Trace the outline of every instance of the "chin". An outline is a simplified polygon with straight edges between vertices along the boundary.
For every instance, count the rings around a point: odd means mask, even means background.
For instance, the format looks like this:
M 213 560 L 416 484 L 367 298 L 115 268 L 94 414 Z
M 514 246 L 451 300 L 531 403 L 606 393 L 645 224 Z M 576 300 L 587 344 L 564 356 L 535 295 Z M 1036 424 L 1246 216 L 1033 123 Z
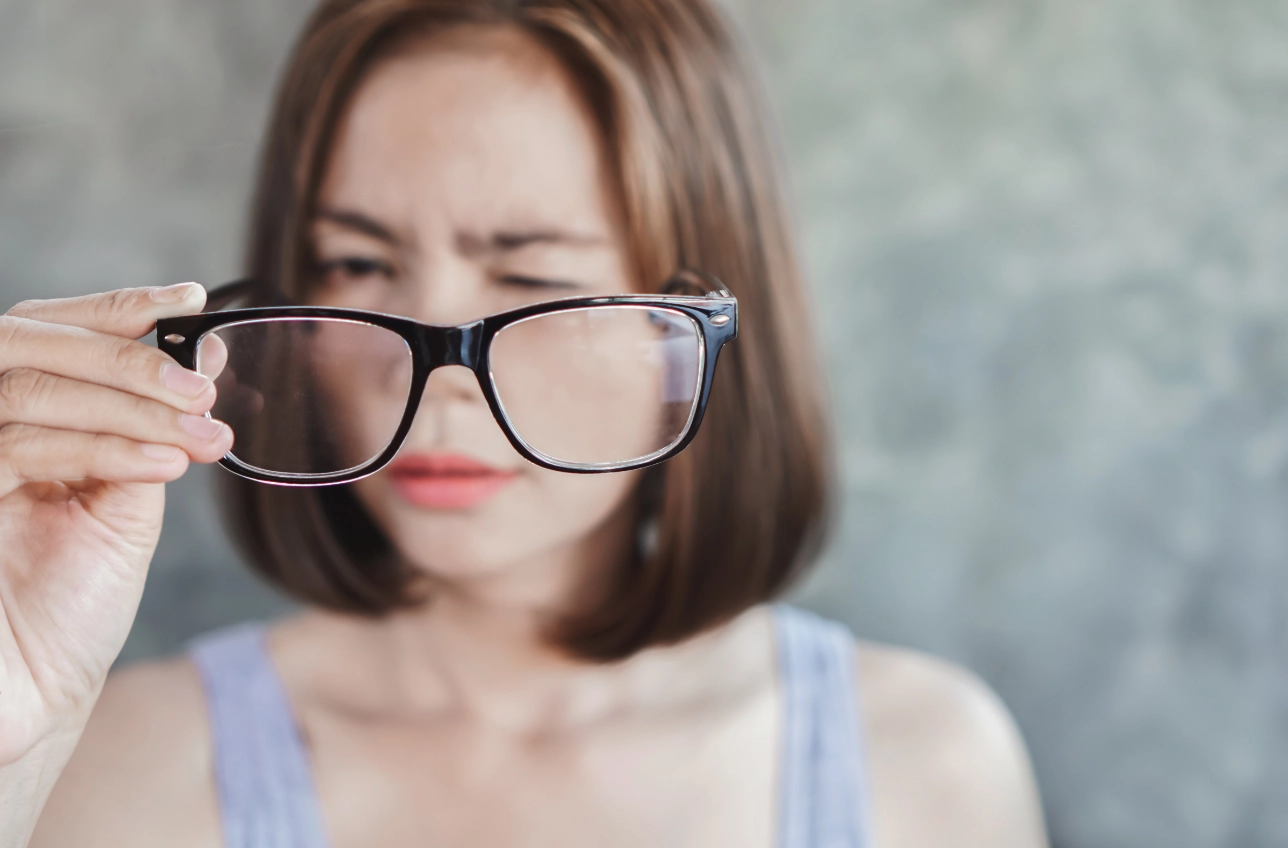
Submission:
M 514 527 L 501 516 L 485 514 L 491 510 L 449 511 L 397 504 L 377 518 L 394 546 L 405 560 L 427 575 L 444 580 L 469 579 L 499 575 L 514 563 L 531 556 L 534 545 L 524 541 Z
M 358 483 L 361 500 L 404 559 L 430 578 L 449 582 L 479 580 L 523 573 L 535 579 L 541 562 L 557 552 L 577 547 L 602 548 L 592 559 L 602 559 L 604 540 L 598 530 L 627 533 L 619 519 L 628 517 L 633 474 L 578 476 L 551 472 L 547 475 L 524 475 L 499 490 L 468 504 L 431 503 L 437 492 L 421 498 L 413 497 L 380 474 Z M 555 561 L 568 561 L 568 556 L 554 556 Z

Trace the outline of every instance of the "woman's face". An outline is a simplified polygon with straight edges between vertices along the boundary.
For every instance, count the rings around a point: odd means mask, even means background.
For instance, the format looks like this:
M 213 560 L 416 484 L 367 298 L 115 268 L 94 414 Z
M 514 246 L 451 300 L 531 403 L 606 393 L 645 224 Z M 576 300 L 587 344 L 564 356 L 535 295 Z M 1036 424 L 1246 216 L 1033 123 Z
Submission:
M 312 236 L 321 282 L 311 301 L 405 315 L 431 324 L 458 325 L 524 304 L 573 296 L 618 294 L 639 290 L 626 253 L 614 187 L 594 119 L 557 59 L 530 38 L 511 31 L 459 29 L 378 63 L 361 85 L 341 123 L 322 186 Z M 578 475 L 545 470 L 521 459 L 498 428 L 471 371 L 450 365 L 432 373 L 411 432 L 392 466 L 356 484 L 358 495 L 407 559 L 435 577 L 449 580 L 495 575 L 514 564 L 542 559 L 609 539 L 608 550 L 620 551 L 634 515 L 629 504 L 637 473 Z M 405 373 L 373 366 L 372 379 L 352 380 L 355 403 L 345 405 L 349 427 L 359 434 L 389 429 L 379 398 L 385 383 L 405 381 Z M 543 389 L 536 379 L 525 381 L 526 389 Z

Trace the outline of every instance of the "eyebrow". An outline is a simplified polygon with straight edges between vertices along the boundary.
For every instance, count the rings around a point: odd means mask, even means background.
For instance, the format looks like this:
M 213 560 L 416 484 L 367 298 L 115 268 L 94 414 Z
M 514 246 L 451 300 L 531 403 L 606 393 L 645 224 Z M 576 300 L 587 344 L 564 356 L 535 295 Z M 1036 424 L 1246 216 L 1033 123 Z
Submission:
M 555 228 L 543 228 L 530 230 L 498 230 L 485 237 L 470 233 L 459 233 L 456 238 L 458 250 L 467 255 L 509 253 L 532 245 L 543 244 L 577 247 L 597 247 L 610 245 L 609 240 L 599 235 L 569 231 Z M 393 246 L 400 246 L 405 242 L 390 227 L 365 214 L 352 210 L 321 208 L 316 212 L 315 219 L 325 220 L 384 242 Z
M 359 212 L 348 210 L 322 208 L 317 211 L 315 220 L 326 220 L 348 229 L 361 233 L 394 246 L 402 245 L 402 240 L 392 230 L 373 218 Z
M 495 231 L 487 240 L 468 234 L 458 236 L 458 245 L 463 253 L 503 253 L 517 250 L 536 244 L 546 244 L 579 247 L 594 247 L 608 244 L 607 240 L 600 236 L 554 229 Z

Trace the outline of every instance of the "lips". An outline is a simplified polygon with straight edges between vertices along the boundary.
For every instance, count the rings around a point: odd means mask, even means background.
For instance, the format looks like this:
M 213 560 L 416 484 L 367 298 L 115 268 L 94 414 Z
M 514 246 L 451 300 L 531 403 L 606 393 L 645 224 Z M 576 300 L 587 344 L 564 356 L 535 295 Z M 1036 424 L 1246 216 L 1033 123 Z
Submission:
M 415 454 L 398 458 L 390 467 L 388 473 L 395 490 L 403 500 L 414 506 L 434 509 L 455 510 L 469 509 L 486 501 L 506 486 L 517 476 L 516 472 L 502 471 L 464 456 L 453 454 Z

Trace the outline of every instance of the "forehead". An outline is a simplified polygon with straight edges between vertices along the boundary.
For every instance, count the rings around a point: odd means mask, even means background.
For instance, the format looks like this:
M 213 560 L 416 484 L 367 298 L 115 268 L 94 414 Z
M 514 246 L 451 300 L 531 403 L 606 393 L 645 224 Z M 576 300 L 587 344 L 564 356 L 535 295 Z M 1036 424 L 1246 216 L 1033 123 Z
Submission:
M 362 82 L 342 118 L 321 190 L 324 205 L 353 206 L 412 229 L 442 223 L 457 227 L 518 226 L 550 222 L 603 230 L 609 226 L 612 202 L 599 130 L 575 83 L 557 57 L 534 39 L 517 31 L 460 29 L 422 40 L 377 64 Z

